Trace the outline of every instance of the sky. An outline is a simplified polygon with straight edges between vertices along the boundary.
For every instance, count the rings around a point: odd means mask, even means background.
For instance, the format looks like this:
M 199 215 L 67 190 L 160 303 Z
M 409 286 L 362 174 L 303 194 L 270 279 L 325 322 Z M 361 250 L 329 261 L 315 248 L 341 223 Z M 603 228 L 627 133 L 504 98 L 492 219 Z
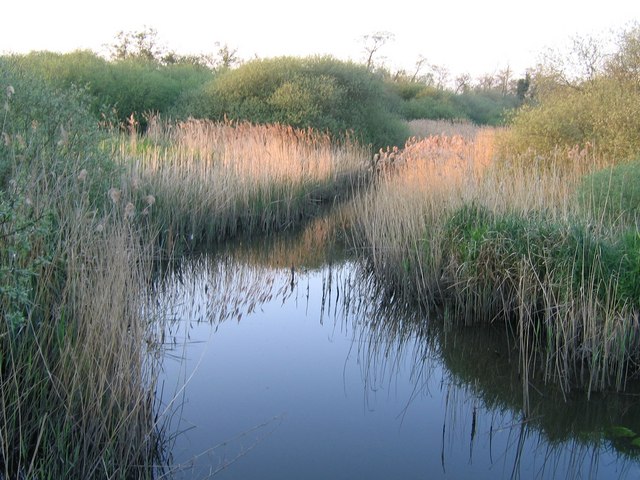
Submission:
M 154 28 L 160 44 L 180 54 L 211 54 L 217 51 L 216 42 L 229 45 L 243 60 L 289 55 L 300 56 L 329 54 L 344 60 L 365 61 L 363 36 L 379 32 L 390 32 L 394 36 L 380 51 L 377 59 L 393 70 L 403 69 L 412 71 L 418 58 L 424 57 L 428 63 L 446 67 L 453 76 L 466 72 L 474 77 L 494 73 L 509 66 L 516 75 L 523 75 L 526 68 L 534 66 L 548 48 L 564 49 L 573 37 L 591 35 L 608 37 L 640 20 L 640 2 L 636 0 L 538 0 L 534 2 L 518 0 L 444 0 L 437 2 L 426 0 L 393 0 L 379 3 L 375 1 L 324 0 L 320 2 L 304 2 L 300 0 L 229 0 L 223 1 L 183 0 L 168 2 L 161 0 L 113 0 L 97 2 L 89 0 L 8 0 L 0 9 L 0 53 L 26 53 L 32 50 L 67 52 L 82 48 L 105 53 L 105 45 L 113 43 L 117 33 Z

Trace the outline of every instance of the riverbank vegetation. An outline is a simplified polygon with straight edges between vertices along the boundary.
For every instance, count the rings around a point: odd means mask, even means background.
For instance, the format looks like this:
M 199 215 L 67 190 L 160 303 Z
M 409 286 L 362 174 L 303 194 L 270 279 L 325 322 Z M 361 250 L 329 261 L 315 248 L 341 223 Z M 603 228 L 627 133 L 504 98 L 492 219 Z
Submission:
M 508 131 L 480 130 L 473 140 L 459 136 L 434 136 L 410 142 L 401 151 L 381 151 L 382 175 L 377 187 L 358 199 L 357 234 L 374 271 L 391 287 L 394 297 L 443 309 L 448 323 L 469 325 L 503 322 L 519 344 L 521 376 L 526 390 L 532 377 L 559 383 L 565 392 L 577 387 L 589 392 L 610 389 L 624 390 L 627 380 L 636 376 L 640 352 L 640 332 L 638 322 L 640 307 L 640 245 L 637 179 L 639 169 L 637 144 L 638 116 L 634 106 L 640 97 L 632 53 L 639 31 L 622 37 L 621 51 L 593 77 L 574 86 L 558 87 L 541 96 L 537 105 L 520 110 Z M 606 110 L 602 99 L 592 90 L 612 87 Z
M 147 215 L 153 210 L 152 220 L 161 231 L 159 240 L 169 253 L 173 246 L 194 246 L 214 243 L 240 235 L 266 234 L 295 228 L 317 215 L 319 211 L 347 199 L 358 185 L 365 182 L 371 174 L 368 150 L 347 137 L 339 142 L 331 139 L 329 135 L 312 130 L 301 130 L 277 124 L 257 125 L 246 123 L 217 123 L 207 120 L 193 120 L 172 124 L 154 121 L 144 136 L 122 136 L 117 144 L 117 156 L 128 171 L 121 190 L 135 189 L 141 192 L 135 215 Z
M 524 92 L 509 70 L 496 76 L 488 75 L 474 82 L 467 77 L 452 90 L 441 79 L 436 81 L 433 74 L 411 75 L 404 72 L 392 72 L 382 66 L 373 69 L 361 64 L 323 57 L 257 59 L 241 62 L 227 45 L 221 47 L 215 56 L 208 55 L 190 56 L 178 55 L 159 46 L 153 29 L 140 32 L 121 33 L 108 59 L 91 51 L 78 51 L 69 53 L 35 52 L 25 55 L 9 55 L 7 59 L 59 89 L 78 88 L 86 91 L 91 111 L 104 123 L 121 124 L 134 123 L 139 130 L 145 131 L 150 115 L 180 121 L 193 117 L 218 121 L 243 121 L 259 124 L 279 123 L 302 129 L 312 128 L 340 140 L 348 131 L 351 138 L 376 149 L 390 145 L 402 146 L 410 134 L 406 126 L 406 120 L 425 119 L 459 121 L 496 125 L 504 124 L 509 112 L 525 102 Z
M 119 168 L 99 147 L 105 136 L 87 109 L 87 98 L 80 90 L 55 91 L 45 83 L 4 61 L 0 63 L 2 93 L 0 223 L 0 364 L 0 475 L 4 478 L 117 478 L 150 476 L 160 452 L 154 406 L 154 372 L 157 367 L 155 314 L 146 294 L 154 245 L 141 241 L 139 226 L 130 221 L 120 207 L 111 204 L 106 193 Z
M 639 365 L 640 237 L 638 233 L 638 126 L 637 29 L 622 36 L 620 50 L 595 76 L 566 87 L 543 71 L 535 79 L 539 95 L 512 117 L 509 129 L 465 127 L 465 135 L 442 134 L 452 123 L 434 125 L 423 118 L 470 119 L 489 124 L 501 123 L 503 110 L 521 104 L 505 93 L 487 114 L 489 96 L 474 103 L 472 89 L 460 98 L 408 79 L 329 58 L 255 60 L 233 70 L 226 62 L 213 68 L 197 60 L 135 51 L 107 61 L 92 53 L 11 55 L 0 58 L 0 314 L 0 475 L 4 478 L 152 478 L 162 462 L 163 420 L 154 396 L 164 313 L 155 309 L 149 290 L 157 260 L 222 239 L 287 230 L 314 217 L 321 207 L 359 193 L 353 204 L 353 238 L 395 299 L 440 308 L 449 326 L 502 322 L 518 341 L 524 390 L 532 377 L 560 384 L 565 392 L 577 386 L 588 390 L 623 389 Z

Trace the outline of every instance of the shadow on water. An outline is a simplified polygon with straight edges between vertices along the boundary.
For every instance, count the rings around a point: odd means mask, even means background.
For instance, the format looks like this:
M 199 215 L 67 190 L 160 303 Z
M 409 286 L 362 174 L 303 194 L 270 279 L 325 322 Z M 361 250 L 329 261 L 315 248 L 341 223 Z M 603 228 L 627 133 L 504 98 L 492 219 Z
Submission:
M 528 415 L 523 414 L 523 389 L 518 370 L 517 353 L 505 330 L 485 328 L 446 329 L 438 317 L 389 300 L 383 286 L 334 239 L 332 220 L 321 217 L 293 236 L 281 236 L 259 243 L 241 242 L 181 261 L 161 285 L 163 304 L 172 319 L 165 330 L 165 375 L 161 384 L 162 413 L 169 418 L 167 432 L 173 432 L 167 471 L 180 478 L 311 478 L 634 478 L 640 474 L 640 405 L 638 393 L 564 397 L 561 391 L 531 380 Z

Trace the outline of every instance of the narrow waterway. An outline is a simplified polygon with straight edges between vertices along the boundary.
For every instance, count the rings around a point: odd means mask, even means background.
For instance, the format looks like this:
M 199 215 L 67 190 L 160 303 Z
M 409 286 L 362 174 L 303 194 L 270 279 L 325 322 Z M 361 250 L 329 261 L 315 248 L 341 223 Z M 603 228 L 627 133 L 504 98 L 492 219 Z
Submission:
M 597 396 L 587 402 L 580 393 L 569 399 L 543 386 L 532 386 L 531 411 L 526 418 L 522 412 L 522 386 L 518 378 L 517 357 L 511 350 L 504 331 L 468 330 L 447 333 L 420 313 L 404 311 L 382 297 L 365 267 L 339 250 L 327 250 L 319 236 L 307 232 L 294 239 L 283 239 L 252 246 L 238 245 L 217 252 L 185 259 L 162 285 L 163 301 L 171 317 L 166 329 L 164 367 L 159 383 L 159 409 L 169 419 L 164 430 L 168 438 L 168 472 L 176 478 L 265 479 L 375 479 L 640 478 L 640 448 L 633 444 L 640 429 L 640 408 L 634 395 Z

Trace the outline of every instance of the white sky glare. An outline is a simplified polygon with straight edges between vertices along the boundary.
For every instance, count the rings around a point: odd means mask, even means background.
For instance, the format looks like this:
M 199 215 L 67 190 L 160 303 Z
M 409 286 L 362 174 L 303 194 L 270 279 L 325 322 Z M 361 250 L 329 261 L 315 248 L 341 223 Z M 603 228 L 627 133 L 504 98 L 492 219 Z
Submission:
M 491 73 L 510 65 L 517 76 L 533 65 L 546 47 L 559 48 L 575 36 L 606 35 L 640 21 L 640 2 L 633 0 L 586 1 L 582 0 L 538 0 L 534 2 L 495 0 L 463 0 L 443 1 L 397 0 L 378 4 L 374 1 L 326 0 L 314 3 L 297 0 L 234 0 L 220 1 L 183 0 L 179 1 L 117 0 L 98 2 L 83 0 L 10 0 L 1 7 L 0 52 L 25 53 L 35 49 L 65 52 L 81 49 L 104 51 L 104 45 L 112 43 L 118 31 L 137 31 L 149 27 L 157 29 L 159 43 L 181 54 L 214 53 L 216 41 L 237 49 L 241 58 L 329 54 L 341 59 L 364 60 L 363 36 L 379 31 L 390 32 L 396 37 L 380 51 L 390 69 L 412 69 L 420 54 L 430 63 L 445 66 L 454 74 L 467 72 L 474 76 Z

